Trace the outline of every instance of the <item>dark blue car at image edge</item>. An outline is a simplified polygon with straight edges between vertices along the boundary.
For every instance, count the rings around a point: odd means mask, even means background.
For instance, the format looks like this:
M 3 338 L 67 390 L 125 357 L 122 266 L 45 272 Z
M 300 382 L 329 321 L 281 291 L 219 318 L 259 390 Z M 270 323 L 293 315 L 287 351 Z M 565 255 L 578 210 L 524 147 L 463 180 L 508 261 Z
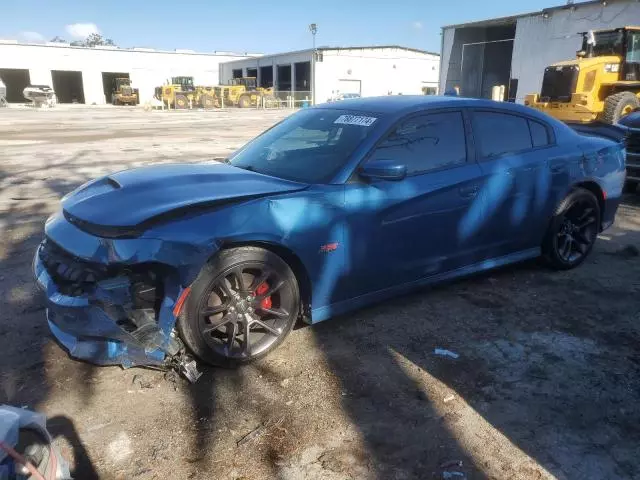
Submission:
M 555 269 L 572 269 L 587 258 L 599 232 L 613 224 L 625 181 L 625 145 L 602 138 L 584 136 L 548 116 L 519 105 L 461 98 L 396 96 L 343 101 L 300 110 L 251 141 L 222 164 L 182 164 L 151 166 L 111 174 L 83 185 L 62 199 L 62 209 L 46 221 L 45 237 L 34 258 L 35 277 L 47 296 L 47 320 L 54 335 L 72 356 L 95 363 L 183 368 L 193 365 L 190 354 L 213 365 L 235 365 L 260 358 L 280 345 L 300 317 L 311 324 L 430 284 L 541 256 Z

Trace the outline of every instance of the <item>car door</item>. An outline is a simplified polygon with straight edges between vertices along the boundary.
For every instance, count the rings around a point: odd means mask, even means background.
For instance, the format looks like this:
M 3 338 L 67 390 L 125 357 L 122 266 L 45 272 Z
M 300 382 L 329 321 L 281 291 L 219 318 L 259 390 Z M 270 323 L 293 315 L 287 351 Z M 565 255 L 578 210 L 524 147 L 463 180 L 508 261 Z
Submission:
M 391 160 L 407 166 L 407 176 L 400 181 L 374 180 L 367 181 L 356 176 L 345 188 L 345 204 L 349 217 L 347 236 L 351 237 L 349 259 L 352 278 L 357 280 L 352 283 L 352 294 L 355 295 L 413 281 L 473 262 L 478 246 L 473 238 L 462 240 L 459 234 L 460 224 L 473 204 L 477 195 L 481 170 L 471 155 L 472 147 L 467 141 L 465 116 L 461 110 L 448 110 L 415 115 L 400 121 L 376 146 L 364 162 Z
M 497 110 L 473 110 L 471 115 L 473 134 L 482 175 L 481 187 L 478 199 L 478 215 L 474 215 L 468 233 L 478 236 L 486 248 L 485 258 L 495 258 L 537 246 L 540 230 L 544 228 L 549 206 L 551 182 L 547 160 L 553 153 L 552 129 L 542 122 L 525 116 Z

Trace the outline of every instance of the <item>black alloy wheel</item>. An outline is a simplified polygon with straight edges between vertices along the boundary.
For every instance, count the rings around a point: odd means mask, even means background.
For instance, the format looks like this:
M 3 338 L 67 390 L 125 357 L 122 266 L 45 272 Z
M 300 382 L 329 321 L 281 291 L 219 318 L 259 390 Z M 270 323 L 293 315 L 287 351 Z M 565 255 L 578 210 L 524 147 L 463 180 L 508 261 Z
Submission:
M 265 355 L 282 343 L 295 324 L 300 312 L 300 303 L 298 287 L 294 274 L 285 262 L 272 252 L 254 247 L 245 247 L 224 251 L 210 264 L 205 267 L 193 285 L 178 326 L 185 343 L 200 358 L 210 364 L 226 366 L 252 361 Z
M 553 267 L 559 269 L 571 269 L 582 263 L 590 253 L 593 247 L 600 229 L 600 208 L 597 199 L 590 191 L 581 188 L 575 190 L 567 196 L 559 206 L 553 219 L 543 245 L 543 250 L 546 258 Z

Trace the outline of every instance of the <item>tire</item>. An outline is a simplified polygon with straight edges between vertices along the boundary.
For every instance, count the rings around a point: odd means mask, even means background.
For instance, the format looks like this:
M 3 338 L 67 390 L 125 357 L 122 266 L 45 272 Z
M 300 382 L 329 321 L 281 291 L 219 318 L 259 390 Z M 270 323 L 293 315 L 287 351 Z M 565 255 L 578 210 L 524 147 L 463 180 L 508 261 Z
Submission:
M 249 97 L 247 96 L 241 96 L 239 99 L 238 104 L 240 108 L 246 108 L 250 107 L 251 103 L 251 101 Z
M 204 94 L 206 95 L 201 96 L 201 106 L 206 109 L 213 108 L 215 105 L 215 99 L 214 95 L 208 94 Z
M 176 95 L 174 105 L 176 109 L 187 109 L 189 104 L 187 97 L 185 95 L 179 94 L 180 95 Z
M 542 248 L 543 256 L 551 268 L 559 270 L 568 270 L 578 266 L 588 257 L 592 250 L 600 229 L 601 215 L 599 203 L 595 195 L 586 189 L 579 188 L 574 190 L 560 203 L 555 212 L 543 242 Z M 569 252 L 567 256 L 566 242 L 568 242 Z M 584 229 L 580 228 L 584 224 Z
M 292 330 L 300 314 L 300 297 L 298 283 L 290 267 L 278 256 L 270 251 L 254 247 L 243 247 L 222 251 L 204 267 L 194 282 L 177 324 L 180 335 L 187 347 L 201 360 L 211 365 L 229 367 L 248 363 L 263 357 L 278 347 Z M 249 343 L 244 334 L 249 324 Z M 244 285 L 239 287 L 241 279 Z M 204 313 L 208 308 L 209 314 Z
M 624 186 L 623 191 L 625 193 L 629 194 L 633 194 L 637 192 L 638 187 L 638 183 L 637 181 L 627 180 Z
M 602 119 L 606 124 L 616 124 L 624 116 L 640 106 L 640 102 L 634 93 L 627 91 L 611 95 L 605 99 L 605 104 Z

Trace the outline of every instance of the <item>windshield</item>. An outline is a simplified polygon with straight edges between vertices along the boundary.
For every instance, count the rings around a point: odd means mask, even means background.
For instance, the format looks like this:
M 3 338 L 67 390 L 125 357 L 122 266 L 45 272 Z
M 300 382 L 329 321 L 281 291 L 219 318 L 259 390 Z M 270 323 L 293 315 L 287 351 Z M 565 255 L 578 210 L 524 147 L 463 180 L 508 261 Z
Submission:
M 373 130 L 380 115 L 342 110 L 313 108 L 302 110 L 286 119 L 258 137 L 237 152 L 230 158 L 229 163 L 237 167 L 280 178 L 306 183 L 323 183 L 329 181 L 345 163 L 359 145 Z
M 621 55 L 623 50 L 624 33 L 621 31 L 603 31 L 594 33 L 595 39 L 594 56 Z M 587 52 L 587 39 L 585 35 L 583 42 L 582 50 Z

